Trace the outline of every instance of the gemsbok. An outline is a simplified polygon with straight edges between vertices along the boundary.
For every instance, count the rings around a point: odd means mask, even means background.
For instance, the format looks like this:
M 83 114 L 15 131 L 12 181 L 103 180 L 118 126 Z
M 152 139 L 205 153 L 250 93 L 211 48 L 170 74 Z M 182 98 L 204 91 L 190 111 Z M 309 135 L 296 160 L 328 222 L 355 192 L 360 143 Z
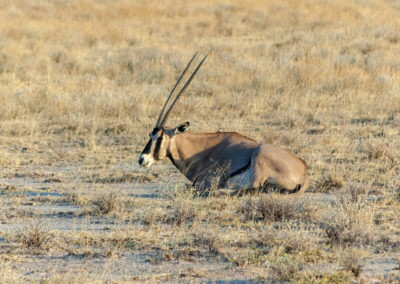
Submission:
M 161 111 L 155 126 L 150 134 L 150 138 L 139 157 L 139 165 L 146 167 L 151 166 L 154 162 L 168 157 L 176 168 L 188 178 L 198 190 L 206 190 L 212 188 L 229 188 L 239 190 L 259 188 L 271 184 L 293 193 L 302 194 L 308 187 L 307 167 L 304 161 L 289 151 L 269 144 L 260 144 L 252 139 L 235 132 L 195 133 L 188 131 L 189 121 L 172 128 L 165 126 L 168 116 L 179 98 L 188 86 L 205 60 L 207 56 L 203 58 L 166 111 L 166 108 L 177 86 L 184 76 L 197 54 L 197 52 L 189 62 L 170 93 Z

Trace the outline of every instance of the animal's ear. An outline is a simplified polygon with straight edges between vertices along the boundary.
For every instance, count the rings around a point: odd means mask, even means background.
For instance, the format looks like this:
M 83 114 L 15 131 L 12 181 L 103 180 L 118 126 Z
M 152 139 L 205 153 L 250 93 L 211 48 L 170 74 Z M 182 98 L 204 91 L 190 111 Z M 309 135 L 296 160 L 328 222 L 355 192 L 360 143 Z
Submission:
M 190 124 L 190 122 L 186 122 L 181 124 L 177 126 L 176 127 L 174 133 L 175 134 L 180 134 L 185 132 L 189 126 Z

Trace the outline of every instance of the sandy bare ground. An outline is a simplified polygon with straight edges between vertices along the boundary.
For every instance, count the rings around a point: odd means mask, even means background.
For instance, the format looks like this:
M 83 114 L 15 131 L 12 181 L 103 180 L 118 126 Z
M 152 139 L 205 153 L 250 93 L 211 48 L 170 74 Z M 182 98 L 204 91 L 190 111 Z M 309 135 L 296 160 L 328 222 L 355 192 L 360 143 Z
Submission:
M 40 224 L 40 228 L 47 232 L 67 234 L 78 234 L 82 232 L 88 232 L 101 235 L 102 232 L 118 231 L 133 225 L 131 222 L 119 221 L 112 217 L 82 215 L 82 207 L 65 200 L 79 187 L 79 193 L 82 197 L 91 196 L 98 190 L 104 190 L 138 199 L 156 199 L 162 201 L 171 190 L 171 186 L 185 185 L 184 179 L 169 166 L 156 166 L 153 172 L 161 176 L 160 181 L 148 182 L 144 183 L 117 181 L 113 184 L 94 184 L 85 180 L 77 182 L 74 177 L 79 175 L 80 168 L 75 165 L 55 167 L 24 167 L 25 174 L 16 174 L 0 180 L 2 187 L 2 212 L 7 212 L 7 218 L 1 220 L 0 231 L 5 235 L 11 236 L 28 230 L 33 226 Z M 35 252 L 31 254 L 16 253 L 18 260 L 11 260 L 15 257 L 13 244 L 8 239 L 3 237 L 0 242 L 3 252 L 3 258 L 12 271 L 25 280 L 39 280 L 53 279 L 55 275 L 65 275 L 73 277 L 76 273 L 89 279 L 96 279 L 117 281 L 122 280 L 128 281 L 132 280 L 197 278 L 202 279 L 248 279 L 251 274 L 244 277 L 241 269 L 237 269 L 228 261 L 212 254 L 196 255 L 190 255 L 187 260 L 165 261 L 163 252 L 158 248 L 142 250 L 137 248 L 115 253 L 111 256 L 105 255 L 104 251 L 88 252 L 78 254 L 62 251 L 68 247 L 60 248 L 62 252 Z M 144 173 L 135 165 L 125 165 L 112 170 L 121 170 L 128 173 L 135 172 Z M 84 171 L 89 176 L 96 176 L 96 171 Z M 18 198 L 18 206 L 12 201 Z M 14 255 L 9 258 L 4 255 L 8 254 Z M 135 225 L 142 226 L 134 221 Z M 168 177 L 164 172 L 169 172 Z

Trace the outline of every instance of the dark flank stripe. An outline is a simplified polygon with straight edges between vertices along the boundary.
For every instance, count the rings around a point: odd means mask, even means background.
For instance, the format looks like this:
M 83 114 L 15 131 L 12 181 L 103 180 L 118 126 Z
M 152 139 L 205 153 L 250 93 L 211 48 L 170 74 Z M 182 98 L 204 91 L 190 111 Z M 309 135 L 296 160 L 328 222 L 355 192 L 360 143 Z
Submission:
M 229 175 L 229 178 L 231 178 L 244 172 L 248 169 L 249 169 L 250 165 L 251 165 L 251 161 L 249 161 L 247 165 L 237 170 Z

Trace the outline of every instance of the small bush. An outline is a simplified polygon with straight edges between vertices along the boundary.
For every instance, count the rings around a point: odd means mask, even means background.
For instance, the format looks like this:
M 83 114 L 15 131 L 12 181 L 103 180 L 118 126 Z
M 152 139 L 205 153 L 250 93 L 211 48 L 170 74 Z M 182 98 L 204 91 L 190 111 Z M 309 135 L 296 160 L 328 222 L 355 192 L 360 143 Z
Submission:
M 310 239 L 310 236 L 304 234 L 304 232 L 285 231 L 278 233 L 275 243 L 278 239 L 280 244 L 282 246 L 283 246 L 285 253 L 292 254 L 298 252 L 302 252 L 309 251 L 310 248 L 313 248 L 314 244 Z
M 344 184 L 343 178 L 339 176 L 337 176 L 333 174 L 323 174 L 319 181 L 318 180 L 314 191 L 323 193 L 342 188 Z
M 50 236 L 48 232 L 43 229 L 43 227 L 42 223 L 38 222 L 33 224 L 28 225 L 24 228 L 22 233 L 18 235 L 18 238 L 23 246 L 32 249 L 42 249 L 46 247 L 46 245 L 50 240 Z
M 99 195 L 93 202 L 93 206 L 94 204 L 97 208 L 97 210 L 100 215 L 104 215 L 108 214 L 112 212 L 116 209 L 118 204 L 118 200 L 115 194 L 109 193 L 111 194 L 103 194 Z
M 173 224 L 179 226 L 183 224 L 188 221 L 192 221 L 197 215 L 197 211 L 196 204 L 195 200 L 193 200 L 193 190 L 183 190 L 180 188 L 175 188 L 172 194 L 167 195 L 172 201 L 172 207 L 173 211 L 170 213 L 170 217 L 164 219 Z
M 238 212 L 239 214 L 243 214 L 245 217 L 245 219 L 251 220 L 255 220 L 258 214 L 257 204 L 254 201 L 251 197 L 248 197 L 248 198 L 244 200 L 240 206 L 239 205 Z
M 166 222 L 166 220 L 168 220 L 167 216 L 168 216 L 164 209 L 165 208 L 156 208 L 152 210 L 146 210 L 145 214 L 144 215 L 143 221 L 145 225 L 151 226 L 158 222 Z
M 219 248 L 221 244 L 220 238 L 218 236 L 213 230 L 204 230 L 194 236 L 194 239 L 195 243 L 198 243 L 206 247 L 209 252 L 219 253 Z
M 272 263 L 268 267 L 275 280 L 285 280 L 287 281 L 294 280 L 299 273 L 303 270 L 303 263 L 301 259 L 294 257 L 283 256 L 281 257 L 280 257 Z
M 341 263 L 344 269 L 350 272 L 357 278 L 359 277 L 362 271 L 362 269 L 365 264 L 365 262 L 361 252 L 359 250 L 353 249 L 346 249 L 348 250 L 344 251 L 341 259 Z
M 272 194 L 267 195 L 262 195 L 259 200 L 257 204 L 257 208 L 260 213 L 265 221 L 274 222 L 287 220 L 291 218 L 296 214 L 297 210 L 296 205 L 293 200 L 285 196 L 279 196 Z
M 176 203 L 175 206 L 175 210 L 173 214 L 173 223 L 178 226 L 180 226 L 186 222 L 190 220 L 192 220 L 197 216 L 196 212 L 192 206 L 189 202 L 185 202 L 183 203 Z
M 323 218 L 323 225 L 328 239 L 328 243 L 338 245 L 361 244 L 373 244 L 374 240 L 374 227 L 372 209 L 367 205 L 363 205 L 350 203 L 338 204 L 339 206 L 332 208 Z

